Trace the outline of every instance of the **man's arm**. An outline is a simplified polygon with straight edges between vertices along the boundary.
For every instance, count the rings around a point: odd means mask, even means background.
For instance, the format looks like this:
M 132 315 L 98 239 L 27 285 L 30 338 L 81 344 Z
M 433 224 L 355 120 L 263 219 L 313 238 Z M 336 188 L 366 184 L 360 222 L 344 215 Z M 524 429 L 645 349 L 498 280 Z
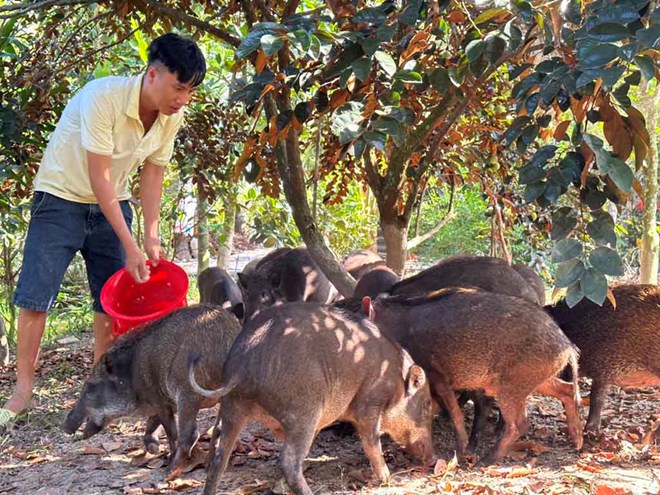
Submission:
M 126 267 L 136 281 L 142 283 L 148 280 L 149 274 L 144 255 L 132 236 L 125 222 L 114 187 L 110 179 L 110 171 L 111 157 L 87 151 L 87 157 L 91 187 L 102 211 L 118 237 L 126 253 Z
M 144 217 L 144 229 L 145 233 L 144 244 L 145 250 L 150 260 L 157 261 L 161 256 L 161 247 L 159 237 L 159 212 L 161 201 L 162 189 L 165 167 L 145 161 L 140 177 L 140 197 L 142 209 Z

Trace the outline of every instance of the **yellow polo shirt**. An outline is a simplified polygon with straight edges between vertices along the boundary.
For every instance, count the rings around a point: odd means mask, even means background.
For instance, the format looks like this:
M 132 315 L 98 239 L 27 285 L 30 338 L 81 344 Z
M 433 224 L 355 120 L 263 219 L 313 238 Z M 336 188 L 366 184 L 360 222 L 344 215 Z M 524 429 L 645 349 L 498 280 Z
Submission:
M 176 134 L 183 122 L 183 110 L 171 116 L 160 114 L 146 135 L 139 117 L 139 104 L 142 76 L 130 77 L 110 76 L 88 82 L 67 104 L 49 141 L 34 182 L 34 191 L 43 191 L 64 199 L 81 203 L 97 203 L 90 182 L 86 151 L 111 156 L 110 176 L 119 200 L 125 200 L 131 197 L 128 181 L 130 175 L 144 160 L 159 166 L 166 166 L 171 158 Z

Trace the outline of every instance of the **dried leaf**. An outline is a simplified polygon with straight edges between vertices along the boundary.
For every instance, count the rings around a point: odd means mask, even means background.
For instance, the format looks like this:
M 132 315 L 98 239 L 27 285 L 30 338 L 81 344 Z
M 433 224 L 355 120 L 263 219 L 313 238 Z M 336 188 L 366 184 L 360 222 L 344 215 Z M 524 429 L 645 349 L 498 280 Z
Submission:
M 168 487 L 173 490 L 178 491 L 185 490 L 191 488 L 196 488 L 202 485 L 202 482 L 194 479 L 175 479 L 177 480 L 168 481 Z
M 160 458 L 155 458 L 147 463 L 146 467 L 150 469 L 160 469 L 164 464 L 164 459 Z
M 101 444 L 101 445 L 106 452 L 111 452 L 119 449 L 124 445 L 120 442 L 105 442 Z
M 106 454 L 106 450 L 103 450 L 105 449 L 98 447 L 86 446 L 81 449 L 81 453 L 87 455 L 101 455 Z
M 601 484 L 596 484 L 591 488 L 591 492 L 595 495 L 621 495 L 630 493 L 629 491 L 623 488 L 619 487 L 612 487 L 607 485 Z
M 438 459 L 435 464 L 433 471 L 434 476 L 440 476 L 445 474 L 446 473 L 448 464 L 447 463 L 444 459 Z
M 568 128 L 571 122 L 570 120 L 566 120 L 559 123 L 554 132 L 553 136 L 555 140 L 560 141 L 566 134 Z
M 537 474 L 539 469 L 523 467 L 516 466 L 516 467 L 511 468 L 510 472 L 506 474 L 505 478 L 517 478 L 529 476 L 533 474 Z

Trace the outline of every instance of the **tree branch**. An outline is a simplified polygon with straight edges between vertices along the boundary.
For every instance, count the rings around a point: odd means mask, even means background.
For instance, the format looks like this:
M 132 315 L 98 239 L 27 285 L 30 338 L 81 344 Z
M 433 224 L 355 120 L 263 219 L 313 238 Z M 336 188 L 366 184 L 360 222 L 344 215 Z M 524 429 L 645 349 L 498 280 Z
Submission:
M 265 5 L 264 0 L 254 0 L 256 4 L 262 12 L 264 19 L 270 22 L 276 22 L 275 18 L 268 7 Z
M 258 21 L 256 16 L 252 5 L 250 0 L 240 0 L 241 5 L 246 17 L 247 24 L 249 29 L 251 29 L 253 25 L 257 23 Z
M 101 0 L 43 0 L 36 2 L 14 3 L 0 6 L 0 19 L 5 19 L 23 16 L 24 15 L 31 11 L 42 10 L 54 6 L 85 4 L 101 3 Z M 4 12 L 11 12 L 8 14 L 4 14 Z
M 217 27 L 203 20 L 162 4 L 160 0 L 144 0 L 146 4 L 163 15 L 170 18 L 184 23 L 188 23 L 218 38 L 235 47 L 239 46 L 241 41 L 240 39 Z
M 433 227 L 429 231 L 422 235 L 409 240 L 408 240 L 406 248 L 410 250 L 414 249 L 427 240 L 431 238 L 445 226 L 449 222 L 455 218 L 454 207 L 454 200 L 455 186 L 452 181 L 449 204 L 447 212 L 443 218 Z

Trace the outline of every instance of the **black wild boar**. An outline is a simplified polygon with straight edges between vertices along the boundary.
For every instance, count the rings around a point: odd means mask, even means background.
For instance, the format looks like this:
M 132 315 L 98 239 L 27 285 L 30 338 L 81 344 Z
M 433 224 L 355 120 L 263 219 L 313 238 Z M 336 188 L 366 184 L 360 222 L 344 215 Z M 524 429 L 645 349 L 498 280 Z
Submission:
M 248 274 L 254 272 L 258 267 L 269 261 L 278 257 L 282 254 L 286 253 L 292 250 L 291 248 L 287 247 L 281 247 L 271 251 L 263 257 L 258 259 L 255 259 L 246 264 L 241 273 Z
M 527 428 L 526 399 L 534 390 L 556 397 L 562 401 L 566 412 L 569 435 L 579 449 L 582 444 L 582 430 L 578 412 L 580 398 L 577 383 L 577 350 L 542 308 L 521 299 L 474 289 L 454 289 L 441 290 L 426 296 L 411 298 L 404 296 L 380 297 L 373 301 L 365 300 L 370 316 L 384 334 L 398 341 L 426 371 L 433 395 L 449 413 L 457 436 L 457 454 L 462 457 L 466 449 L 468 441 L 463 418 L 455 393 L 464 390 L 483 390 L 486 395 L 497 400 L 505 424 L 503 434 L 490 454 L 480 464 L 488 464 L 498 461 L 506 454 L 515 441 Z M 573 384 L 560 380 L 556 375 L 569 364 L 575 370 Z
M 538 297 L 534 290 L 521 275 L 503 260 L 499 258 L 471 256 L 457 256 L 441 260 L 435 265 L 411 277 L 402 280 L 394 285 L 389 292 L 393 295 L 419 295 L 440 289 L 451 287 L 473 287 L 496 293 L 520 297 L 538 304 Z
M 531 268 L 520 264 L 515 264 L 511 266 L 529 285 L 535 292 L 538 300 L 538 304 L 542 306 L 545 305 L 545 286 L 543 281 L 539 274 Z
M 586 428 L 593 431 L 599 431 L 602 411 L 608 386 L 613 385 L 625 388 L 655 386 L 660 385 L 660 285 L 621 285 L 611 288 L 617 305 L 616 310 L 608 299 L 600 307 L 586 298 L 570 309 L 563 300 L 555 306 L 545 306 L 547 310 L 568 337 L 580 349 L 580 370 L 582 375 L 592 378 L 589 413 Z
M 342 262 L 343 267 L 357 280 L 360 277 L 362 268 L 367 265 L 379 262 L 384 263 L 381 257 L 376 252 L 369 249 L 354 251 L 345 256 Z
M 224 269 L 217 267 L 208 267 L 199 274 L 198 279 L 198 285 L 200 296 L 200 303 L 207 303 L 219 306 L 226 309 L 234 307 L 242 303 L 242 296 L 239 287 L 229 274 Z
M 197 367 L 192 363 L 190 370 L 190 379 L 196 392 L 209 397 L 223 397 L 219 419 L 222 425 L 214 456 L 207 468 L 207 478 L 204 495 L 215 494 L 218 478 L 225 470 L 239 433 L 248 420 L 256 419 L 286 439 L 280 458 L 280 465 L 289 486 L 297 495 L 312 495 L 303 475 L 303 461 L 315 437 L 320 430 L 338 420 L 354 424 L 376 476 L 382 480 L 389 478 L 389 471 L 382 456 L 380 441 L 381 429 L 425 462 L 429 462 L 433 456 L 431 432 L 432 401 L 424 373 L 398 345 L 383 336 L 373 324 L 348 312 L 311 303 L 291 303 L 261 311 L 247 322 L 231 349 L 224 368 L 221 387 L 213 392 L 196 386 Z
M 82 438 L 87 438 L 101 431 L 112 420 L 126 416 L 148 416 L 144 442 L 147 451 L 158 452 L 158 441 L 153 434 L 161 423 L 168 437 L 171 459 L 169 470 L 174 475 L 189 455 L 198 438 L 196 416 L 199 409 L 211 407 L 219 402 L 217 398 L 211 399 L 196 394 L 189 383 L 188 365 L 191 354 L 199 355 L 197 378 L 206 388 L 220 385 L 221 370 L 229 350 L 241 327 L 236 317 L 227 311 L 214 306 L 198 305 L 177 310 L 159 320 L 120 338 L 94 367 L 74 407 L 67 416 L 63 426 L 65 432 L 73 435 L 87 418 Z M 179 422 L 175 422 L 175 412 Z
M 360 298 L 367 296 L 374 298 L 380 294 L 387 292 L 400 280 L 399 276 L 386 266 L 384 262 L 378 262 L 363 266 L 354 292 L 353 297 Z
M 245 317 L 248 318 L 262 308 L 286 302 L 305 301 L 329 303 L 336 297 L 337 291 L 313 260 L 306 248 L 297 248 L 283 253 L 276 257 L 260 265 L 251 273 L 239 273 L 238 275 L 245 305 Z

